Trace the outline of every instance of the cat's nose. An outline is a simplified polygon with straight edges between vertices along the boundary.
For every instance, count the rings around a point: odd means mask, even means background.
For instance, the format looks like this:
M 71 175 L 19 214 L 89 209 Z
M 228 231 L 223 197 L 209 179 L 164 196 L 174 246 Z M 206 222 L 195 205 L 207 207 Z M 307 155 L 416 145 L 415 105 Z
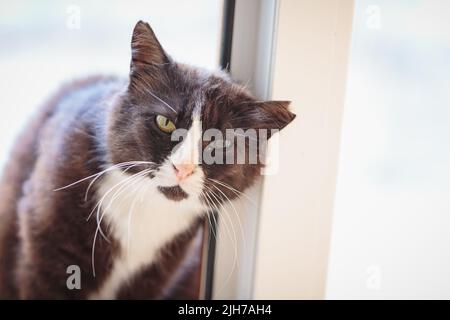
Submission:
M 176 175 L 179 181 L 181 181 L 185 179 L 192 174 L 195 168 L 195 164 L 188 163 L 186 164 L 173 164 L 173 165 L 175 172 Z

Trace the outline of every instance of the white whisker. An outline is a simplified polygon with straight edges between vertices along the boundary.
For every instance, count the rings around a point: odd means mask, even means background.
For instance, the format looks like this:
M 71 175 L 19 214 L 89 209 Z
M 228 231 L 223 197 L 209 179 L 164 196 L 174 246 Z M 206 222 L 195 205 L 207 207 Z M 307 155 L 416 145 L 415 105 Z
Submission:
M 131 181 L 135 178 L 142 175 L 148 174 L 147 170 L 148 171 L 152 169 L 146 169 L 131 176 L 123 180 L 116 184 L 108 190 L 94 208 L 90 215 L 89 214 L 88 221 L 96 207 L 97 209 L 97 227 L 94 236 L 92 248 L 92 252 L 91 256 L 92 264 L 93 275 L 95 278 L 95 243 L 99 232 L 101 232 L 101 223 L 103 218 L 106 211 L 107 210 L 103 210 L 103 213 L 99 219 L 99 216 L 100 212 L 103 202 L 105 199 L 114 189 Z M 108 205 L 108 206 L 111 205 L 111 200 Z
M 131 221 L 134 210 L 134 208 L 139 197 L 140 196 L 142 196 L 142 191 L 146 189 L 139 184 L 139 181 L 136 182 L 137 186 L 133 191 L 133 193 L 136 193 L 134 198 L 129 209 L 127 223 L 127 255 L 129 255 L 130 249 L 131 238 L 130 231 Z M 140 188 L 141 188 L 140 193 L 136 191 Z
M 220 292 L 226 285 L 230 280 L 233 273 L 237 265 L 237 258 L 238 254 L 237 247 L 237 237 L 233 227 L 233 224 L 228 212 L 221 202 L 217 195 L 206 185 L 205 184 L 205 188 L 209 190 L 211 196 L 215 198 L 217 202 L 222 208 L 224 210 L 219 210 L 219 209 L 216 205 L 215 207 L 218 212 L 222 211 L 223 215 L 221 215 L 229 220 L 223 220 L 225 228 L 230 238 L 230 240 L 233 240 L 234 244 L 233 260 L 232 267 L 227 277 L 222 285 L 222 286 L 218 291 Z M 232 239 L 230 230 L 227 225 L 227 222 L 230 223 L 231 230 L 233 233 L 233 237 Z
M 246 246 L 244 232 L 242 224 L 238 213 L 235 207 L 231 201 L 225 193 L 216 186 L 215 185 L 211 185 L 215 188 L 222 194 L 231 206 L 234 212 L 237 219 L 241 235 L 243 244 L 244 244 L 244 251 L 245 249 L 245 244 Z
M 138 161 L 127 161 L 129 162 L 124 162 L 113 165 L 102 171 L 97 173 L 81 179 L 74 182 L 70 184 L 53 190 L 54 192 L 66 189 L 76 185 L 82 182 L 93 178 L 99 175 L 103 175 L 105 173 L 117 168 L 119 168 L 123 166 L 126 166 L 130 164 L 136 163 Z M 151 164 L 151 162 L 141 162 L 143 163 L 147 163 Z
M 149 164 L 154 164 L 153 162 L 141 161 L 130 161 L 128 162 L 127 163 L 128 167 L 124 170 L 123 171 L 124 173 L 131 169 L 132 168 L 140 165 Z M 96 176 L 89 184 L 85 193 L 84 201 L 86 202 L 87 200 L 88 194 L 93 184 L 106 172 L 102 172 L 102 173 Z M 114 166 L 107 169 L 113 169 L 118 167 Z
M 255 204 L 254 200 L 251 198 L 246 194 L 236 189 L 222 181 L 216 179 L 208 178 L 207 179 L 228 189 L 233 192 L 237 195 L 246 197 L 252 204 Z

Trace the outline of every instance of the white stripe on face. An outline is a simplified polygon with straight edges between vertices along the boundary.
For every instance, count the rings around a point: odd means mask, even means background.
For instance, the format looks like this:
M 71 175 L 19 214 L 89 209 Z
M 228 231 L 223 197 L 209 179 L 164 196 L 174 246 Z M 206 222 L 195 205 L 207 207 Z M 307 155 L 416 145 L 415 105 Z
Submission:
M 200 115 L 198 111 L 194 109 L 192 120 L 192 124 L 183 140 L 176 150 L 171 154 L 169 158 L 175 166 L 180 165 L 195 165 L 196 168 L 201 162 L 201 152 L 202 130 L 202 123 L 200 119 Z

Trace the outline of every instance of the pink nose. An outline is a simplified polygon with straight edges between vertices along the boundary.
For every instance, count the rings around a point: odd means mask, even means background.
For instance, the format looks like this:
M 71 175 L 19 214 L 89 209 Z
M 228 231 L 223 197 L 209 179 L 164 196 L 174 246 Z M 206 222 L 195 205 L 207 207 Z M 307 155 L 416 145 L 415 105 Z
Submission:
M 185 179 L 190 175 L 192 174 L 195 168 L 195 165 L 193 164 L 179 164 L 175 165 L 175 163 L 173 166 L 175 170 L 175 173 L 179 181 L 181 181 Z

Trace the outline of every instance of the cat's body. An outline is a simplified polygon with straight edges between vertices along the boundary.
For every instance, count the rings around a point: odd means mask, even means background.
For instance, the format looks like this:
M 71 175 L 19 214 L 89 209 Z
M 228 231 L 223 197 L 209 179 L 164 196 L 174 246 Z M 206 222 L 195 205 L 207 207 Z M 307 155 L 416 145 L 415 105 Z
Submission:
M 98 186 L 91 196 L 84 200 L 86 190 L 90 181 L 86 181 L 70 188 L 70 192 L 53 191 L 59 187 L 68 185 L 75 181 L 99 172 L 106 165 L 104 155 L 101 135 L 106 125 L 106 115 L 110 106 L 104 98 L 113 96 L 123 89 L 123 82 L 113 78 L 92 78 L 67 86 L 44 108 L 21 138 L 5 171 L 1 192 L 2 196 L 0 211 L 2 227 L 1 256 L 0 283 L 2 298 L 116 298 L 120 297 L 151 298 L 162 298 L 171 288 L 164 288 L 170 280 L 172 263 L 174 269 L 184 262 L 183 255 L 193 240 L 197 225 L 192 217 L 189 223 L 164 235 L 172 237 L 179 235 L 182 241 L 162 237 L 163 242 L 137 249 L 148 251 L 147 256 L 142 252 L 135 252 L 127 255 L 124 250 L 125 241 L 120 241 L 118 236 L 109 237 L 110 244 L 99 234 L 96 242 L 95 263 L 95 278 L 93 272 L 91 252 L 97 224 L 95 215 L 86 221 L 101 195 L 101 189 L 107 188 L 110 178 L 105 178 Z M 150 266 L 157 249 L 170 245 L 177 248 L 178 257 L 164 266 L 165 270 L 158 270 L 158 266 Z M 69 276 L 66 268 L 71 265 L 78 265 L 81 270 L 81 290 L 68 290 L 66 282 Z M 161 229 L 159 225 L 147 224 L 145 232 L 150 239 L 153 232 Z M 123 264 L 128 278 L 119 277 L 113 272 Z M 143 244 L 142 234 L 136 233 L 131 246 Z M 145 273 L 153 275 L 145 282 L 138 278 Z M 139 204 L 136 209 L 134 221 L 139 221 Z M 116 178 L 117 172 L 111 172 L 111 179 Z M 42 274 L 46 274 L 45 279 L 40 280 Z M 133 283 L 129 287 L 126 282 Z
M 260 104 L 223 74 L 213 74 L 174 63 L 163 51 L 148 25 L 141 22 L 135 28 L 132 41 L 133 56 L 129 80 L 97 77 L 74 83 L 66 87 L 40 111 L 20 138 L 6 167 L 0 187 L 0 298 L 74 298 L 78 299 L 129 298 L 196 298 L 198 282 L 197 273 L 200 242 L 199 229 L 213 201 L 216 205 L 228 198 L 232 199 L 253 184 L 262 164 L 210 165 L 176 162 L 178 158 L 191 159 L 196 151 L 187 150 L 185 141 L 179 150 L 166 132 L 172 124 L 187 130 L 187 137 L 195 137 L 203 131 L 197 124 L 201 120 L 209 128 L 247 127 L 281 129 L 293 119 L 285 103 L 270 103 Z M 68 288 L 71 267 L 76 266 L 81 272 L 81 288 Z M 163 123 L 154 121 L 163 114 Z

